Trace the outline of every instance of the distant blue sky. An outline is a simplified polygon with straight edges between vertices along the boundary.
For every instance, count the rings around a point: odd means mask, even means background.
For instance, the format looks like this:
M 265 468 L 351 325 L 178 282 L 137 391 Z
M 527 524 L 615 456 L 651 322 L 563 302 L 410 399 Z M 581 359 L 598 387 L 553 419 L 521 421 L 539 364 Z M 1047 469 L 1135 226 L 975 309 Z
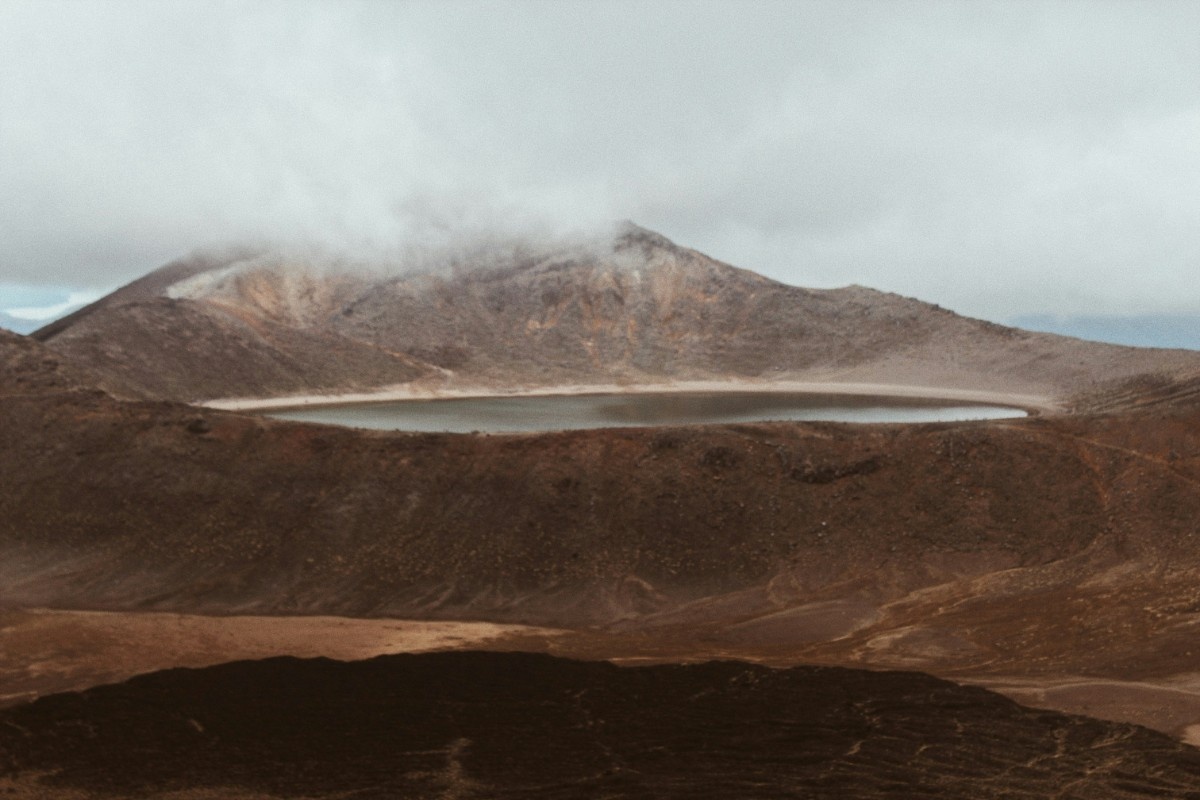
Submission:
M 48 306 L 65 300 L 70 288 L 48 285 L 35 285 L 0 282 L 0 309 L 22 306 Z
M 108 290 L 200 245 L 248 239 L 310 240 L 369 254 L 400 240 L 434 241 L 484 230 L 571 231 L 627 218 L 730 262 L 790 283 L 818 287 L 860 283 L 936 302 L 962 313 L 1001 321 L 1019 315 L 1200 314 L 1195 278 L 1200 266 L 1200 46 L 1200 3 L 946 0 L 650 0 L 469 2 L 77 0 L 0 0 L 0 282 Z
M 98 298 L 101 292 L 97 290 L 55 286 L 8 283 L 0 283 L 0 327 L 25 334 Z
M 1027 315 L 1009 319 L 1009 324 L 1028 329 L 1111 343 L 1145 347 L 1180 348 L 1200 350 L 1200 316 L 1174 315 L 1097 316 L 1059 317 L 1051 315 Z

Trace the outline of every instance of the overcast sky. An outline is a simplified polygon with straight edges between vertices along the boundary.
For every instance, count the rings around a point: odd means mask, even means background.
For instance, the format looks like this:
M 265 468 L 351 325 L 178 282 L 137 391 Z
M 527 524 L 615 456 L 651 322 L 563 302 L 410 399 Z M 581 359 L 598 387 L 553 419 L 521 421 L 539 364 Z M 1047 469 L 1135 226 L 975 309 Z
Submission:
M 918 297 L 973 315 L 1002 320 L 1021 313 L 1200 313 L 1200 2 L 1143 2 L 673 2 L 349 3 L 0 1 L 0 282 L 108 289 L 202 245 L 252 238 L 311 239 L 355 249 L 478 229 L 576 230 L 627 217 L 718 258 L 794 284 L 822 287 L 859 283 Z

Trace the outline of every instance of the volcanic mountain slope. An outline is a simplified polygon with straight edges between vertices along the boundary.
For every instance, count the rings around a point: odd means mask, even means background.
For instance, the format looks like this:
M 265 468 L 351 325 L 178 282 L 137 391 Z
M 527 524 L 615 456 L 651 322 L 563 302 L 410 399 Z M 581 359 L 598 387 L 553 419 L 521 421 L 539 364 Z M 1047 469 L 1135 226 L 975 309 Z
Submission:
M 582 431 L 522 436 L 382 434 L 280 422 L 165 403 L 122 403 L 94 393 L 9 394 L 0 401 L 0 603 L 11 606 L 261 613 L 328 613 L 525 622 L 577 628 L 604 624 L 614 631 L 658 630 L 670 642 L 720 641 L 750 653 L 927 666 L 923 657 L 956 669 L 1027 670 L 1031 651 L 1049 671 L 1116 669 L 1122 676 L 1176 674 L 1192 670 L 1189 633 L 1200 566 L 1196 521 L 1200 516 L 1200 408 L 1180 401 L 1117 415 L 917 426 L 786 424 Z
M 158 673 L 72 695 L 57 695 L 0 713 L 0 788 L 15 798 L 169 797 L 554 798 L 598 797 L 709 798 L 1084 798 L 1200 797 L 1200 752 L 1142 728 L 1023 708 L 985 690 L 966 688 L 915 673 L 877 673 L 831 668 L 772 669 L 737 663 L 627 668 L 518 654 L 457 653 L 386 657 L 358 663 L 280 659 Z
M 1065 558 L 1089 549 L 1100 534 L 1141 519 L 1134 541 L 1162 551 L 1190 532 L 1192 458 L 1156 469 L 1131 455 L 1098 474 L 1097 458 L 1119 455 L 1103 441 L 1091 448 L 1073 437 L 1071 420 L 1005 426 L 955 425 L 858 429 L 834 425 L 741 425 L 705 429 L 580 431 L 538 436 L 389 435 L 284 423 L 162 404 L 121 404 L 91 393 L 58 400 L 14 396 L 0 406 L 7 490 L 0 499 L 0 525 L 7 569 L 38 552 L 40 567 L 22 581 L 14 574 L 2 584 L 6 598 L 27 604 L 231 610 L 333 612 L 357 614 L 489 614 L 550 623 L 603 621 L 670 608 L 698 597 L 748 589 L 800 571 L 774 591 L 795 583 L 808 595 L 842 575 L 890 574 L 884 544 L 903 553 L 894 560 L 908 579 L 938 557 L 1010 567 Z M 1112 496 L 1112 483 L 1134 470 L 1147 475 L 1133 493 Z M 1173 420 L 1174 449 L 1191 440 L 1186 417 Z M 1030 475 L 1053 469 L 1054 485 L 1031 485 Z M 1139 438 L 1167 426 L 1157 419 Z
M 650 383 L 691 379 L 818 380 L 884 382 L 1023 393 L 1060 398 L 1134 376 L 1200 374 L 1200 355 L 1184 351 L 1146 351 L 1021 331 L 962 317 L 925 303 L 860 287 L 816 291 L 788 286 L 710 259 L 628 224 L 609 243 L 553 247 L 496 247 L 405 270 L 395 277 L 367 269 L 318 267 L 302 258 L 243 253 L 185 260 L 161 269 L 34 335 L 57 350 L 107 372 L 151 395 L 185 400 L 360 390 L 396 385 L 504 390 L 566 384 Z
M 109 375 L 102 375 L 40 345 L 32 339 L 4 330 L 0 330 L 0 397 L 23 395 L 33 397 L 56 393 L 87 392 L 105 392 L 117 396 L 136 396 L 130 389 Z
M 300 307 L 336 303 L 341 295 L 359 284 L 351 279 L 306 280 L 301 274 L 288 272 L 254 273 L 238 283 L 242 287 L 256 278 L 269 281 L 273 297 L 264 299 L 247 288 L 245 303 L 199 302 L 179 296 L 182 287 L 209 284 L 231 267 L 255 258 L 246 251 L 209 257 L 199 256 L 173 263 L 38 331 L 35 338 L 56 341 L 55 349 L 148 396 L 192 398 L 222 395 L 234 387 L 246 395 L 301 391 L 313 385 L 361 388 L 409 380 L 428 374 L 430 369 L 408 357 L 342 336 L 325 326 L 308 325 Z M 296 299 L 295 315 L 266 313 L 260 306 L 283 303 L 282 294 Z
M 921 426 L 772 424 L 587 431 L 517 436 L 384 434 L 282 422 L 162 402 L 123 402 L 59 376 L 71 366 L 31 339 L 0 339 L 0 360 L 23 371 L 0 382 L 0 608 L 169 610 L 186 613 L 334 614 L 538 623 L 571 631 L 528 646 L 593 658 L 700 658 L 732 654 L 786 664 L 805 662 L 911 668 L 1008 687 L 1041 703 L 1141 722 L 1184 736 L 1200 723 L 1194 632 L 1200 601 L 1200 413 L 1194 385 L 1129 383 L 1110 398 L 1124 413 Z M 1104 706 L 1095 697 L 1120 690 L 1121 704 Z

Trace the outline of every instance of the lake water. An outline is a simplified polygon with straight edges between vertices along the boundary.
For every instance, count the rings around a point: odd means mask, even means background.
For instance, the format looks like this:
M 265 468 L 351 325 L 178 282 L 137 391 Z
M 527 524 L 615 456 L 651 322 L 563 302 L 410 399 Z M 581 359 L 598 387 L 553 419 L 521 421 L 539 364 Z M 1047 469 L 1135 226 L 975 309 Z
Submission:
M 1024 417 L 1026 412 L 1015 408 L 932 400 L 793 393 L 721 392 L 717 393 L 690 393 L 509 397 L 421 400 L 302 408 L 265 412 L 270 416 L 283 419 L 316 422 L 371 429 L 435 432 L 527 432 L 606 427 L 651 426 L 768 421 L 820 420 L 865 423 L 925 422 Z

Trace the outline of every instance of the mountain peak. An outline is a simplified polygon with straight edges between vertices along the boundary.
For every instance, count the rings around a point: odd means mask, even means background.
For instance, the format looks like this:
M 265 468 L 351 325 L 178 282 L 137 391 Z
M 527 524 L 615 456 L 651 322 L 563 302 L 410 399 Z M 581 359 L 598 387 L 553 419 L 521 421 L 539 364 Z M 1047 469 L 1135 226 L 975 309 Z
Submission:
M 894 383 L 1063 397 L 1089 385 L 1193 363 L 1187 354 L 1159 354 L 1149 366 L 1144 352 L 1012 330 L 970 319 L 916 300 L 859 286 L 815 291 L 779 283 L 680 246 L 660 234 L 625 220 L 605 239 L 554 241 L 491 240 L 465 244 L 460 250 L 375 267 L 315 254 L 244 251 L 198 255 L 167 265 L 36 334 L 79 362 L 97 365 L 147 394 L 187 400 L 365 391 L 417 381 L 428 388 L 493 391 L 568 384 L 657 384 L 682 380 Z
M 657 248 L 669 250 L 680 250 L 681 248 L 665 236 L 649 229 L 640 226 L 629 220 L 623 220 L 617 224 L 614 237 L 614 249 L 620 250 L 633 247 L 650 248 Z

